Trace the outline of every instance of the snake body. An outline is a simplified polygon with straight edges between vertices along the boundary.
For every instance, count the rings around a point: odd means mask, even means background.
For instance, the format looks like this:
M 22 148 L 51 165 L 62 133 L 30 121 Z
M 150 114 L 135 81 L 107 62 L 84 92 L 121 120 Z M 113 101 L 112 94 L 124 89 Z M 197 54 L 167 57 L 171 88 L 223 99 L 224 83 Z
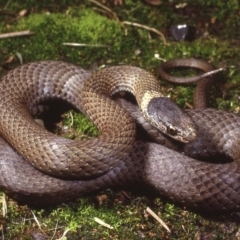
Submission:
M 144 95 L 151 93 L 156 101 L 164 102 L 166 108 L 174 109 L 176 113 L 176 118 L 170 118 L 172 124 L 166 128 L 177 128 L 176 133 L 174 137 L 178 138 L 178 132 L 184 141 L 189 136 L 189 140 L 195 139 L 194 128 L 189 117 L 183 117 L 183 113 L 169 100 L 159 95 L 160 90 L 158 82 L 151 74 L 137 67 L 125 66 L 107 68 L 89 77 L 89 72 L 73 65 L 61 62 L 48 61 L 27 64 L 15 69 L 5 76 L 1 84 L 0 93 L 0 105 L 5 107 L 0 115 L 0 133 L 27 161 L 40 170 L 52 175 L 67 178 L 72 178 L 91 177 L 102 174 L 118 164 L 126 155 L 130 149 L 135 137 L 135 124 L 128 112 L 112 101 L 107 96 L 123 90 L 127 90 L 131 92 L 136 96 L 140 106 L 143 105 L 145 115 L 147 106 L 154 111 L 154 107 L 149 97 Z M 99 129 L 101 133 L 98 138 L 85 141 L 73 141 L 59 137 L 44 130 L 34 122 L 30 114 L 36 105 L 49 98 L 54 99 L 59 98 L 69 102 L 75 106 L 92 120 Z M 153 117 L 151 122 L 157 125 L 157 121 L 161 119 L 159 111 Z M 87 79 L 86 84 L 82 83 Z
M 43 100 L 40 96 L 46 99 L 52 96 L 58 97 L 62 94 L 81 110 L 86 113 L 88 110 L 77 105 L 84 99 L 76 99 L 75 94 L 76 81 L 68 81 L 58 89 L 54 85 L 55 93 L 49 92 L 49 86 L 56 83 L 61 77 L 74 80 L 83 70 L 69 64 L 56 62 L 42 62 L 22 66 L 11 72 L 5 77 L 1 86 L 1 108 L 3 112 L 0 121 L 6 123 L 6 117 L 10 119 L 10 129 L 15 133 L 14 137 L 8 137 L 9 132 L 2 125 L 0 129 L 4 138 L 11 143 L 15 141 L 18 153 L 2 138 L 0 142 L 0 173 L 0 183 L 3 190 L 16 199 L 32 204 L 50 204 L 69 200 L 86 193 L 103 188 L 115 186 L 133 186 L 144 185 L 173 200 L 185 206 L 192 208 L 203 208 L 207 210 L 230 210 L 240 208 L 240 166 L 235 162 L 223 164 L 204 163 L 190 158 L 158 144 L 132 140 L 122 145 L 132 145 L 128 148 L 123 147 L 118 155 L 114 156 L 118 150 L 103 159 L 112 159 L 115 163 L 101 170 L 100 175 L 90 179 L 80 180 L 66 180 L 43 174 L 27 163 L 19 153 L 30 162 L 32 155 L 36 154 L 42 160 L 49 157 L 42 157 L 39 152 L 32 152 L 30 147 L 22 150 L 21 142 L 27 138 L 20 138 L 17 142 L 14 138 L 26 131 L 30 137 L 34 136 L 28 128 L 29 124 L 38 131 L 38 136 L 44 136 L 42 128 L 36 126 L 30 118 L 29 113 L 25 106 L 27 101 L 27 108 L 33 108 Z M 229 114 L 219 111 L 205 109 L 201 111 L 191 111 L 191 116 L 198 130 L 205 132 L 215 127 L 211 134 L 214 146 L 224 149 L 230 146 L 233 150 L 228 150 L 228 154 L 238 160 L 240 154 L 237 150 L 239 135 L 240 119 L 233 114 Z M 19 85 L 25 91 L 31 87 L 35 90 L 30 92 L 32 99 L 24 92 L 26 99 L 23 105 L 17 96 Z M 134 129 L 132 129 L 132 120 L 128 120 L 132 135 L 121 124 L 116 126 L 126 131 L 128 135 L 134 136 Z M 100 98 L 104 103 L 108 101 L 105 96 L 106 92 L 100 87 Z M 35 86 L 26 84 L 30 76 L 34 79 L 38 79 Z M 46 74 L 42 73 L 43 66 L 49 65 L 54 64 L 48 70 Z M 224 115 L 227 123 L 219 127 L 216 123 L 220 122 Z M 85 164 L 89 169 L 89 174 L 99 174 L 97 170 L 92 172 L 90 164 Z M 108 130 L 109 137 L 103 136 L 111 141 L 116 137 L 111 135 L 112 131 Z M 93 150 L 93 154 L 97 155 L 97 160 L 102 151 Z M 119 107 L 122 115 L 128 118 L 128 114 Z M 37 144 L 37 147 L 44 149 L 45 145 Z M 86 169 L 74 171 L 74 175 Z M 98 95 L 98 91 L 93 94 L 93 99 Z M 10 115 L 6 114 L 6 109 L 10 109 Z M 69 140 L 61 140 L 65 145 Z M 89 145 L 97 145 L 98 140 Z M 11 90 L 13 97 L 8 98 Z M 79 92 L 83 89 L 81 82 Z M 102 114 L 104 120 L 107 114 Z M 52 150 L 57 150 L 54 144 Z M 4 91 L 11 85 L 10 90 Z M 19 113 L 14 115 L 15 109 Z M 89 111 L 91 116 L 95 112 Z M 55 169 L 54 165 L 50 173 Z M 95 103 L 93 109 L 97 108 Z M 203 124 L 206 120 L 208 124 Z M 31 142 L 36 141 L 31 138 Z M 38 165 L 34 161 L 33 165 Z M 72 75 L 72 66 L 74 70 Z M 29 152 L 29 156 L 25 152 Z
M 195 89 L 194 94 L 194 102 L 193 104 L 194 108 L 198 108 L 200 109 L 207 108 L 207 101 L 208 91 L 210 88 L 214 80 L 215 79 L 213 74 L 223 70 L 222 68 L 216 70 L 214 66 L 211 64 L 201 59 L 191 58 L 183 58 L 179 59 L 174 59 L 167 61 L 160 65 L 159 69 L 158 70 L 160 76 L 164 79 L 170 82 L 182 84 L 186 84 L 195 82 L 199 81 Z M 193 77 L 178 77 L 170 75 L 167 71 L 168 69 L 172 69 L 174 68 L 191 68 L 200 70 L 204 72 L 202 75 L 198 75 Z

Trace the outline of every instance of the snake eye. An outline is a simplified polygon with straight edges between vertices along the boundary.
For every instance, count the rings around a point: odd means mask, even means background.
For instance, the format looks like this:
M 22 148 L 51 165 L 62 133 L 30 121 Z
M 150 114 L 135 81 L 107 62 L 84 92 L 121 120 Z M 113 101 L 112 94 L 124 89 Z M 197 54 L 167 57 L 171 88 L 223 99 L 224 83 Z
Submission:
M 168 126 L 167 129 L 167 133 L 173 136 L 177 134 L 177 130 L 171 126 Z

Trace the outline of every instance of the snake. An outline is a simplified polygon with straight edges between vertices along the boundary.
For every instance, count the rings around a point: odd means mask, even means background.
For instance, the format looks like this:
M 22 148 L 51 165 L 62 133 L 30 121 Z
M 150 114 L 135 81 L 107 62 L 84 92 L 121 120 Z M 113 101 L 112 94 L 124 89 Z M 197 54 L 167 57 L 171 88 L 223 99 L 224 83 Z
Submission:
M 194 92 L 194 97 L 193 108 L 195 108 L 202 109 L 207 108 L 207 101 L 208 91 L 215 80 L 214 75 L 219 72 L 224 70 L 224 68 L 220 68 L 216 69 L 212 64 L 206 61 L 201 59 L 191 58 L 183 58 L 179 59 L 172 59 L 165 62 L 160 65 L 158 69 L 158 72 L 161 77 L 166 80 L 173 83 L 183 84 L 187 84 L 195 82 L 198 82 Z M 173 69 L 180 68 L 190 68 L 203 71 L 205 73 L 191 77 L 179 77 L 173 76 L 166 71 L 170 69 L 171 69 L 175 68 Z
M 2 135 L 0 142 L 0 185 L 2 190 L 15 199 L 33 205 L 47 205 L 69 200 L 100 189 L 110 187 L 137 187 L 150 189 L 161 195 L 165 196 L 183 206 L 195 209 L 201 209 L 217 211 L 240 209 L 240 166 L 235 160 L 224 164 L 208 163 L 198 161 L 159 144 L 140 140 L 130 140 L 118 152 L 117 146 L 113 153 L 109 149 L 110 157 L 103 156 L 105 152 L 104 147 L 116 137 L 112 135 L 112 130 L 107 130 L 96 140 L 84 141 L 91 147 L 95 147 L 93 154 L 87 163 L 83 163 L 79 169 L 74 166 L 74 173 L 64 178 L 65 166 L 70 173 L 73 168 L 66 165 L 55 175 L 57 163 L 50 170 L 44 165 L 51 165 L 51 161 L 38 166 L 36 161 L 31 162 L 34 155 L 37 160 L 49 160 L 45 155 L 46 144 L 50 145 L 51 154 L 61 148 L 56 146 L 56 142 L 62 144 L 65 153 L 65 144 L 73 144 L 73 152 L 68 153 L 75 158 L 83 155 L 84 160 L 86 153 L 82 154 L 81 150 L 75 150 L 79 143 L 61 138 L 51 145 L 51 140 L 57 136 L 50 134 L 48 140 L 44 140 L 48 133 L 33 121 L 30 113 L 43 100 L 54 98 L 63 98 L 76 106 L 81 111 L 90 115 L 96 113 L 100 103 L 109 104 L 116 116 L 125 121 L 129 114 L 117 105 L 113 104 L 106 95 L 111 95 L 118 91 L 126 90 L 131 91 L 128 84 L 124 87 L 107 87 L 102 82 L 99 86 L 97 82 L 103 73 L 104 78 L 109 74 L 107 84 L 118 75 L 120 83 L 128 68 L 147 82 L 149 74 L 135 67 L 117 67 L 104 69 L 93 75 L 74 65 L 62 62 L 44 61 L 23 65 L 11 71 L 4 77 L 0 87 L 1 93 L 1 108 L 0 131 Z M 187 114 L 192 119 L 197 130 L 204 133 L 212 129 L 209 138 L 215 148 L 219 146 L 224 150 L 232 146 L 226 153 L 231 157 L 238 158 L 239 154 L 237 150 L 240 119 L 235 114 L 209 109 L 193 110 Z M 90 165 L 98 164 L 98 162 L 90 163 L 95 155 L 101 160 L 114 159 L 114 163 L 108 167 L 103 167 L 100 171 Z M 156 99 L 165 104 L 166 99 L 156 93 L 157 86 L 149 90 L 144 89 L 141 96 L 145 98 L 153 93 L 155 105 Z M 134 125 L 130 117 L 128 123 L 131 134 L 124 124 L 120 123 L 115 127 L 122 129 L 134 138 Z M 175 127 L 170 120 L 166 128 L 171 137 L 178 138 L 179 126 Z M 85 109 L 80 103 L 84 102 L 89 93 L 91 102 L 87 102 L 87 106 L 93 105 L 92 110 Z M 77 174 L 84 172 L 88 168 L 88 177 L 83 179 L 75 179 Z M 108 129 L 107 122 L 109 110 L 100 115 L 105 122 L 103 126 Z M 94 116 L 89 118 L 100 128 L 102 121 L 97 121 Z M 163 108 L 157 104 L 157 111 L 167 110 L 166 103 Z M 193 140 L 193 131 L 191 126 L 190 130 L 191 142 L 198 142 Z M 122 144 L 124 138 L 121 134 L 116 136 Z M 55 158 L 62 164 L 62 153 Z M 97 146 L 99 141 L 104 143 L 98 152 Z M 41 149 L 33 151 L 30 143 Z M 21 137 L 22 133 L 27 133 L 28 137 Z M 39 139 L 43 139 L 43 145 L 38 143 Z M 174 105 L 170 103 L 170 109 L 175 109 Z M 8 130 L 16 135 L 11 137 Z M 159 114 L 155 114 L 155 118 L 159 119 Z M 8 127 L 1 125 L 10 123 Z M 82 93 L 77 98 L 76 93 Z M 175 115 L 170 114 L 176 121 Z M 211 146 L 208 141 L 205 145 Z M 35 139 L 31 138 L 37 133 Z M 27 147 L 22 150 L 24 144 Z M 152 109 L 151 105 L 146 108 Z M 99 100 L 95 101 L 97 95 Z M 148 98 L 147 102 L 152 103 Z M 18 140 L 13 139 L 19 136 Z M 146 107 L 146 102 L 142 105 Z
M 134 121 L 126 111 L 108 97 L 119 91 L 129 91 L 135 95 L 143 113 L 152 125 L 176 139 L 185 142 L 193 140 L 196 135 L 190 118 L 185 114 L 172 102 L 161 94 L 158 82 L 151 74 L 137 67 L 125 66 L 117 66 L 104 69 L 90 77 L 83 87 L 79 85 L 81 78 L 88 78 L 89 74 L 81 69 L 69 64 L 58 62 L 34 63 L 17 68 L 5 76 L 1 84 L 0 95 L 1 106 L 5 106 L 0 117 L 0 133 L 26 160 L 38 169 L 48 174 L 68 178 L 92 177 L 102 174 L 118 164 L 130 149 L 135 135 Z M 98 128 L 101 133 L 97 138 L 85 141 L 74 141 L 59 137 L 44 130 L 33 121 L 31 114 L 36 105 L 51 98 L 64 100 L 76 106 L 81 112 L 85 113 Z M 175 111 L 174 118 L 163 114 L 160 108 L 164 108 L 170 112 Z

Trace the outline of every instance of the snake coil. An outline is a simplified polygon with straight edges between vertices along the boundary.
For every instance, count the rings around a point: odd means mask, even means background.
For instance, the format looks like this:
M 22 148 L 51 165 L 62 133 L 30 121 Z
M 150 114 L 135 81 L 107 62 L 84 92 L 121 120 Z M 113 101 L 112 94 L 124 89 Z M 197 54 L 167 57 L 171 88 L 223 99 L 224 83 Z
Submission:
M 51 204 L 72 199 L 98 189 L 116 186 L 133 186 L 144 185 L 173 200 L 185 206 L 192 208 L 203 208 L 207 210 L 230 210 L 240 208 L 240 167 L 238 163 L 234 162 L 223 164 L 204 163 L 190 158 L 158 144 L 133 140 L 135 135 L 134 124 L 128 113 L 117 105 L 108 100 L 106 96 L 122 90 L 130 90 L 127 82 L 123 88 L 110 87 L 103 84 L 96 85 L 96 79 L 104 78 L 110 73 L 110 79 L 115 76 L 130 74 L 141 76 L 147 84 L 150 74 L 132 67 L 126 67 L 123 71 L 119 68 L 94 75 L 84 91 L 84 81 L 92 74 L 68 63 L 46 61 L 33 63 L 21 66 L 10 72 L 4 77 L 0 87 L 0 103 L 1 107 L 0 122 L 0 131 L 3 137 L 0 141 L 0 185 L 3 190 L 16 199 L 32 204 Z M 86 153 L 79 149 L 77 143 L 64 139 L 55 140 L 56 136 L 48 133 L 34 123 L 29 112 L 44 99 L 54 98 L 62 98 L 72 103 L 89 116 L 99 128 L 103 126 L 103 133 L 98 139 L 91 142 L 84 142 Z M 224 150 L 231 144 L 232 148 L 226 152 L 231 157 L 239 160 L 238 142 L 240 131 L 240 120 L 236 115 L 215 110 L 208 109 L 204 110 L 194 110 L 188 113 L 191 117 L 197 129 L 203 136 L 209 140 L 207 143 L 197 140 L 186 146 L 192 146 L 196 144 L 195 148 L 202 144 L 210 146 L 214 150 L 219 147 Z M 109 117 L 108 110 L 101 111 L 101 121 L 96 116 L 96 108 L 103 104 L 109 105 L 113 113 L 112 122 L 120 115 L 123 121 L 127 120 L 127 125 L 113 123 L 115 129 L 123 129 L 121 133 L 113 133 L 112 126 L 107 123 Z M 84 172 L 88 172 L 88 179 L 71 179 Z M 103 160 L 103 168 L 97 168 L 98 161 L 91 163 L 91 158 Z M 191 125 L 190 135 L 193 140 L 193 130 Z M 205 136 L 206 131 L 210 132 L 209 139 Z M 140 90 L 140 99 L 145 95 Z M 73 159 L 73 165 L 69 164 L 69 159 Z M 46 175 L 42 171 L 47 171 L 51 175 Z M 156 114 L 156 119 L 163 115 Z M 95 150 L 88 150 L 89 145 Z M 85 103 L 86 96 L 90 99 Z M 113 149 L 108 144 L 115 145 Z M 57 152 L 57 157 L 51 156 Z M 151 86 L 155 91 L 155 85 L 151 85 Z M 81 164 L 76 161 L 80 158 Z M 63 176 L 68 179 L 59 179 Z M 83 102 L 87 108 L 82 107 Z M 37 166 L 41 171 L 35 170 Z M 91 85 L 96 90 L 92 91 Z M 83 95 L 77 95 L 82 91 Z M 24 160 L 30 161 L 31 165 Z M 176 131 L 181 132 L 182 128 Z M 156 96 L 161 100 L 161 96 Z M 102 145 L 98 146 L 99 141 Z M 8 145 L 10 143 L 13 148 Z M 85 162 L 89 157 L 89 161 Z

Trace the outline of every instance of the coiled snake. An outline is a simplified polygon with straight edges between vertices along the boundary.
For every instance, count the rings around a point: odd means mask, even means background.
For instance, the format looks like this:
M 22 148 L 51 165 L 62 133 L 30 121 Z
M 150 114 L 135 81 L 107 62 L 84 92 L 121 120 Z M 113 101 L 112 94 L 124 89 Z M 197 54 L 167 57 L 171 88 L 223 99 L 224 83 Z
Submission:
M 0 146 L 0 184 L 2 189 L 14 198 L 32 204 L 52 204 L 62 201 L 66 201 L 86 193 L 103 188 L 115 186 L 136 186 L 140 184 L 150 188 L 185 206 L 192 208 L 203 208 L 209 210 L 232 210 L 240 207 L 240 166 L 235 162 L 223 164 L 204 163 L 190 158 L 158 144 L 140 141 L 134 141 L 134 124 L 128 113 L 108 99 L 106 96 L 122 90 L 134 91 L 128 82 L 122 87 L 122 82 L 113 86 L 111 82 L 117 75 L 121 78 L 129 69 L 134 70 L 134 75 L 145 79 L 152 78 L 150 74 L 137 68 L 127 67 L 117 67 L 113 70 L 103 72 L 104 76 L 108 75 L 108 81 L 97 83 L 102 71 L 91 77 L 89 72 L 70 64 L 59 62 L 50 62 L 46 61 L 24 65 L 10 72 L 4 77 L 0 87 L 0 103 L 1 107 L 0 122 L 0 131 L 3 137 Z M 60 138 L 48 133 L 36 124 L 30 117 L 30 113 L 41 101 L 51 98 L 62 98 L 72 103 L 80 110 L 89 115 L 92 121 L 99 127 L 102 134 L 96 139 L 80 143 Z M 206 145 L 211 147 L 214 151 L 218 146 L 230 157 L 239 158 L 238 145 L 240 121 L 236 115 L 219 111 L 206 109 L 201 111 L 197 110 L 188 112 L 195 124 L 198 131 L 209 140 Z M 161 112 L 155 115 L 151 121 L 156 126 L 156 119 L 165 118 L 161 114 L 162 107 L 148 99 L 149 93 L 159 101 L 164 103 L 164 109 L 175 109 L 179 117 L 169 114 L 174 118 L 163 128 L 179 141 L 179 134 L 187 130 L 180 127 L 188 126 L 190 140 L 194 139 L 194 130 L 188 117 L 178 126 L 183 115 L 174 104 L 167 105 L 161 96 L 155 92 L 160 89 L 154 84 L 147 89 L 143 84 L 137 101 L 140 106 L 143 98 L 148 100 L 142 104 L 151 112 L 154 105 Z M 50 176 L 38 171 L 12 149 L 4 139 L 8 141 L 26 160 L 39 169 L 57 177 Z M 103 106 L 108 106 L 112 113 L 109 124 L 108 110 L 97 112 Z M 86 179 L 79 180 L 69 179 L 80 176 L 84 178 L 85 171 L 87 174 Z M 183 142 L 187 142 L 186 137 L 180 134 Z M 186 147 L 197 142 L 197 147 L 202 144 L 197 140 Z M 137 80 L 135 90 L 139 87 Z M 57 153 L 57 157 L 53 157 L 53 153 Z M 58 179 L 63 176 L 68 179 Z M 82 83 L 89 78 L 85 85 Z M 210 135 L 205 136 L 208 130 Z M 228 145 L 233 148 L 226 149 Z M 101 164 L 99 169 L 99 160 Z

